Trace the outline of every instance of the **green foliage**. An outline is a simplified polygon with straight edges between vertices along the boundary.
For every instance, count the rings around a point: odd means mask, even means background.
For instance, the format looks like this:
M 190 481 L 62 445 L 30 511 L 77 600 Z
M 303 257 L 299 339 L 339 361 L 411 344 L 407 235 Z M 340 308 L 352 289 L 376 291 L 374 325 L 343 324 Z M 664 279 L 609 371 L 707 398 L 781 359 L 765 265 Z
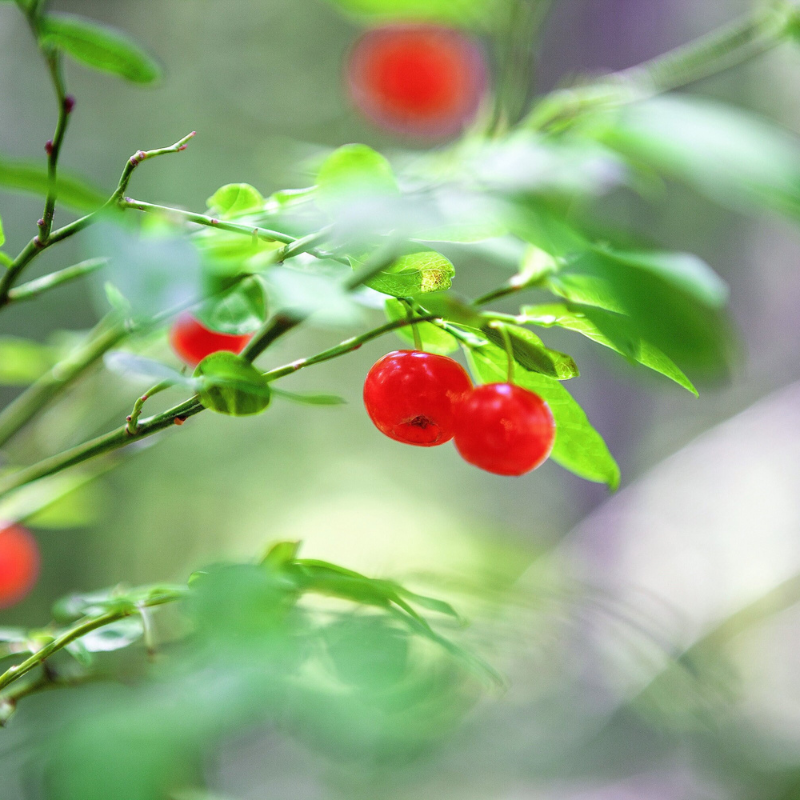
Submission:
M 50 13 L 42 20 L 40 28 L 40 41 L 45 46 L 62 50 L 76 60 L 94 69 L 115 74 L 135 83 L 151 83 L 160 77 L 161 69 L 157 62 L 124 33 L 91 20 L 73 14 Z
M 201 401 L 205 407 L 218 413 L 234 416 L 246 416 L 260 413 L 268 407 L 271 397 L 270 384 L 257 369 L 242 357 L 226 351 L 220 351 L 207 356 L 197 367 L 193 377 L 200 379 L 199 394 Z
M 619 468 L 599 433 L 593 428 L 583 410 L 558 381 L 524 369 L 517 369 L 514 374 L 516 383 L 540 396 L 548 403 L 556 423 L 556 436 L 551 458 L 566 469 L 587 480 L 607 484 L 613 491 L 618 487 L 620 479 Z M 504 350 L 492 344 L 470 351 L 471 361 L 478 376 L 485 382 L 506 382 L 507 358 Z
M 360 144 L 349 144 L 338 148 L 325 159 L 318 172 L 316 199 L 324 208 L 334 209 L 349 200 L 377 195 L 396 195 L 399 190 L 391 165 L 385 157 L 370 147 Z
M 46 166 L 0 158 L 0 187 L 7 190 L 31 193 L 43 196 L 47 194 L 49 183 Z M 94 211 L 103 205 L 107 198 L 100 190 L 60 169 L 58 175 L 57 182 L 59 203 L 66 207 L 81 211 Z
M 450 288 L 455 272 L 453 264 L 444 256 L 432 250 L 421 250 L 404 255 L 397 259 L 388 267 L 382 270 L 365 282 L 367 286 L 377 291 L 396 297 L 406 297 L 441 291 Z M 363 265 L 354 260 L 354 266 L 357 268 Z
M 248 184 L 241 183 L 237 184 L 227 184 L 216 191 L 206 202 L 210 211 L 221 218 L 226 219 L 257 212 L 263 210 L 265 200 L 258 190 Z
M 0 338 L 0 385 L 23 386 L 31 383 L 37 379 L 55 363 L 57 355 L 56 349 L 48 345 L 44 345 L 30 340 L 7 336 Z
M 266 304 L 263 286 L 256 278 L 246 278 L 227 290 L 209 299 L 195 312 L 195 316 L 208 328 L 228 334 L 243 334 L 255 331 L 266 319 Z
M 445 331 L 429 322 L 421 322 L 415 324 L 416 329 L 424 348 L 426 351 L 443 355 L 448 355 L 458 349 L 458 343 L 456 339 Z M 394 298 L 387 298 L 385 305 L 386 318 L 390 321 L 394 321 L 408 318 L 408 312 L 406 307 L 401 301 Z M 398 335 L 404 342 L 414 345 L 415 341 L 413 333 L 410 326 L 396 330 Z
M 377 21 L 391 21 L 406 22 L 410 19 L 445 23 L 470 27 L 484 27 L 490 25 L 500 4 L 497 0 L 328 0 L 342 9 L 371 24 Z
M 526 369 L 535 372 L 560 380 L 565 380 L 579 376 L 579 370 L 573 359 L 567 355 L 546 347 L 540 338 L 530 331 L 521 327 L 504 323 L 503 327 L 510 340 L 513 356 L 516 362 Z M 505 339 L 501 331 L 489 324 L 483 327 L 482 332 L 487 339 L 498 347 L 504 347 Z

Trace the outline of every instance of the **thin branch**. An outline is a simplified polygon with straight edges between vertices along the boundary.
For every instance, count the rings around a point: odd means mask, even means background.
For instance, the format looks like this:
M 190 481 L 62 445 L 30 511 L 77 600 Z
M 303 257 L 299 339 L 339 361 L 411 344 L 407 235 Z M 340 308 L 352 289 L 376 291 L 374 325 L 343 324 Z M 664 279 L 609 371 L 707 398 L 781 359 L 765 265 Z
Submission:
M 86 260 L 79 263 L 28 282 L 10 290 L 8 298 L 8 303 L 30 300 L 58 286 L 77 279 L 101 269 L 109 263 L 109 258 L 100 257 Z

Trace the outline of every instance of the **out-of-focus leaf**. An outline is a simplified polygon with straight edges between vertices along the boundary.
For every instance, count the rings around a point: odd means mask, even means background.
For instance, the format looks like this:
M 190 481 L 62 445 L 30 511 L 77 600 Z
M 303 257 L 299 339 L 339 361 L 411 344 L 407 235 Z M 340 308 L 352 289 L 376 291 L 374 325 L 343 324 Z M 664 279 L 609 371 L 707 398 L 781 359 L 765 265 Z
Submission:
M 0 385 L 19 386 L 27 385 L 35 381 L 51 367 L 56 362 L 58 353 L 55 348 L 25 339 L 13 337 L 0 337 Z
M 17 627 L 0 627 L 0 642 L 19 643 L 23 643 L 27 641 L 28 637 L 28 633 L 25 629 Z
M 530 331 L 517 326 L 505 324 L 505 329 L 510 339 L 513 354 L 515 361 L 527 370 L 539 373 L 560 380 L 565 380 L 579 376 L 579 370 L 573 359 L 569 355 L 547 348 L 543 343 L 541 339 Z M 501 348 L 505 348 L 505 341 L 501 331 L 489 325 L 485 325 L 482 329 L 482 333 L 491 342 Z
M 272 387 L 271 390 L 274 395 L 301 404 L 330 406 L 347 404 L 346 400 L 340 396 L 336 395 L 317 393 L 298 393 L 290 392 Z
M 0 218 L 0 247 L 4 246 L 5 240 L 5 236 L 2 222 L 2 218 Z
M 488 27 L 496 17 L 497 0 L 328 0 L 345 11 L 372 23 L 379 21 L 393 21 L 406 22 L 410 19 L 414 20 L 439 22 L 468 27 Z
M 0 159 L 0 188 L 31 193 L 46 196 L 49 188 L 49 182 L 46 165 L 33 164 L 25 162 L 16 162 L 6 159 Z M 58 201 L 60 205 L 80 211 L 93 211 L 103 205 L 107 198 L 102 192 L 77 177 L 73 177 L 59 169 L 57 180 Z
M 200 380 L 199 387 L 200 400 L 205 407 L 218 413 L 234 416 L 244 416 L 258 414 L 265 410 L 270 403 L 271 391 L 269 384 L 260 371 L 242 357 L 226 351 L 220 351 L 210 355 L 200 362 L 194 372 L 194 377 Z
M 414 299 L 428 313 L 436 315 L 449 322 L 474 328 L 479 328 L 486 323 L 480 312 L 451 293 L 443 292 L 433 292 Z
M 255 278 L 246 278 L 230 289 L 219 295 L 208 300 L 195 312 L 195 316 L 207 327 L 213 330 L 228 334 L 240 335 L 255 331 L 262 325 L 266 317 L 266 306 L 263 285 Z
M 193 386 L 193 382 L 174 368 L 153 359 L 122 350 L 117 350 L 106 353 L 103 359 L 105 366 L 111 371 L 129 379 L 151 381 L 155 382 L 168 381 L 189 387 Z
M 227 184 L 216 191 L 206 202 L 210 211 L 223 219 L 261 211 L 265 205 L 265 200 L 259 191 L 249 184 L 240 183 L 238 184 Z
M 123 32 L 77 15 L 58 13 L 48 13 L 40 24 L 40 41 L 43 45 L 58 48 L 85 65 L 98 70 L 116 74 L 130 81 L 140 83 L 150 83 L 160 78 L 161 72 L 159 64 L 131 38 Z
M 300 548 L 300 542 L 296 541 L 288 541 L 284 542 L 278 542 L 270 546 L 260 563 L 266 564 L 274 568 L 280 568 L 286 564 L 293 562 L 296 558 Z
M 333 209 L 355 197 L 365 196 L 396 195 L 399 191 L 391 166 L 386 158 L 368 146 L 360 144 L 349 144 L 336 149 L 323 163 L 318 172 L 316 197 L 323 208 Z
M 429 322 L 422 322 L 415 325 L 425 351 L 443 355 L 447 355 L 458 349 L 458 342 L 447 332 Z M 409 318 L 405 305 L 395 298 L 387 298 L 385 305 L 386 318 L 391 321 Z M 397 335 L 404 341 L 413 345 L 415 341 L 411 325 L 396 330 Z
M 601 121 L 594 119 L 587 129 L 594 137 L 636 162 L 641 162 L 689 183 L 723 205 L 749 208 L 764 207 L 779 211 L 797 219 L 800 215 L 800 144 L 797 138 L 754 115 L 704 99 L 672 94 L 641 103 L 628 104 Z
M 403 255 L 386 268 L 364 283 L 372 289 L 397 297 L 406 297 L 449 289 L 456 271 L 453 265 L 445 256 L 431 250 L 424 250 Z M 362 265 L 356 262 L 355 267 L 359 269 Z
M 0 501 L 0 520 L 7 522 L 25 522 L 35 527 L 58 528 L 81 527 L 94 521 L 102 510 L 102 504 L 97 492 L 92 490 L 91 484 L 97 473 L 84 471 L 73 473 L 63 473 L 47 477 L 21 488 Z
M 581 311 L 580 307 L 571 307 L 561 304 L 526 306 L 520 310 L 519 321 L 546 327 L 558 327 L 577 332 L 595 342 L 611 349 L 669 378 L 696 396 L 698 392 L 692 383 L 674 362 L 657 348 L 639 337 L 626 317 L 597 309 L 587 310 L 591 318 Z M 593 320 L 603 318 L 603 331 L 598 327 Z
M 94 630 L 79 639 L 88 652 L 109 652 L 125 648 L 142 637 L 143 633 L 142 619 L 134 615 L 103 626 Z
M 556 436 L 551 458 L 566 469 L 587 480 L 607 484 L 613 491 L 618 487 L 620 479 L 619 468 L 599 433 L 592 427 L 585 413 L 559 381 L 519 368 L 515 374 L 515 383 L 542 397 L 548 404 L 555 420 Z M 504 350 L 490 344 L 482 348 L 471 350 L 471 360 L 480 378 L 487 382 L 505 382 L 507 357 Z

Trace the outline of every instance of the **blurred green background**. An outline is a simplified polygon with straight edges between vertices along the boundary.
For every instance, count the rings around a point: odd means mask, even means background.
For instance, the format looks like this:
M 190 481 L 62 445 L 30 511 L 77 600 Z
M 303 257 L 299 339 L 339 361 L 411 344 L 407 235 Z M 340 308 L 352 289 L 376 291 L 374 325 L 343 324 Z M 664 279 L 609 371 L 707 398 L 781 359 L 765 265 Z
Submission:
M 552 464 L 517 480 L 473 470 L 451 448 L 403 449 L 374 430 L 360 404 L 361 384 L 370 364 L 397 344 L 388 337 L 292 379 L 290 387 L 341 394 L 349 405 L 321 409 L 276 402 L 268 414 L 248 420 L 204 415 L 125 459 L 86 495 L 93 521 L 75 528 L 38 530 L 43 556 L 42 579 L 29 600 L 0 614 L 2 624 L 46 622 L 52 601 L 66 592 L 115 584 L 178 580 L 211 560 L 247 558 L 275 539 L 303 539 L 305 553 L 375 575 L 417 579 L 426 585 L 518 585 L 510 618 L 489 602 L 475 603 L 476 638 L 511 676 L 512 691 L 484 702 L 438 762 L 393 783 L 396 797 L 658 799 L 800 796 L 789 775 L 800 768 L 800 683 L 788 642 L 797 637 L 797 618 L 768 623 L 734 652 L 741 696 L 714 718 L 713 729 L 732 719 L 727 750 L 706 730 L 699 734 L 680 717 L 684 686 L 665 689 L 668 712 L 597 724 L 639 676 L 640 640 L 651 640 L 634 625 L 594 624 L 562 607 L 541 610 L 539 574 L 577 574 L 602 584 L 621 606 L 643 615 L 651 609 L 626 587 L 643 586 L 657 596 L 658 635 L 686 645 L 715 622 L 778 584 L 800 566 L 800 422 L 797 390 L 767 397 L 800 378 L 800 239 L 785 221 L 747 218 L 717 208 L 683 188 L 671 185 L 650 205 L 623 191 L 611 196 L 603 211 L 667 247 L 699 253 L 728 281 L 745 354 L 730 383 L 701 387 L 700 399 L 569 340 L 583 376 L 570 386 L 621 464 L 624 490 L 609 503 L 605 488 L 582 482 Z M 131 152 L 169 144 L 193 129 L 199 134 L 185 153 L 142 166 L 131 185 L 135 197 L 198 210 L 222 183 L 249 182 L 263 192 L 309 185 L 318 149 L 361 141 L 387 152 L 414 146 L 373 129 L 350 108 L 342 87 L 342 59 L 360 30 L 321 0 L 90 0 L 54 3 L 55 7 L 103 20 L 129 31 L 163 61 L 167 78 L 156 88 L 138 88 L 68 64 L 68 86 L 78 100 L 61 163 L 110 191 Z M 675 46 L 750 7 L 734 0 L 561 0 L 548 24 L 539 59 L 540 90 L 548 89 L 575 74 L 625 67 Z M 34 45 L 14 7 L 0 4 L 0 154 L 40 159 L 54 121 L 51 91 Z M 243 731 L 216 755 L 215 783 L 223 796 L 317 798 L 331 791 L 327 765 L 287 740 Z M 703 83 L 697 90 L 769 116 L 800 131 L 800 55 L 786 47 L 751 65 Z M 101 431 L 121 422 L 142 385 L 94 376 L 48 413 L 31 446 L 50 450 L 86 435 L 78 412 L 85 397 L 107 399 L 108 418 L 92 420 Z M 99 319 L 81 284 L 71 284 L 30 305 L 10 307 L 0 316 L 0 332 L 45 340 L 54 330 L 85 330 Z M 42 208 L 38 198 L 0 193 L 0 207 L 11 253 L 27 242 Z M 335 344 L 354 328 L 302 330 L 280 341 L 260 363 L 274 366 Z M 457 253 L 458 289 L 468 295 L 493 286 L 498 272 L 466 249 Z M 80 244 L 75 239 L 41 257 L 30 276 L 80 260 Z M 39 796 L 21 777 L 0 777 L 2 798 Z M 10 764 L 24 734 L 11 732 L 0 756 Z M 719 425 L 763 398 L 767 401 L 721 429 Z M 154 402 L 154 409 L 180 398 L 174 389 Z M 548 333 L 547 342 L 563 348 L 562 336 Z

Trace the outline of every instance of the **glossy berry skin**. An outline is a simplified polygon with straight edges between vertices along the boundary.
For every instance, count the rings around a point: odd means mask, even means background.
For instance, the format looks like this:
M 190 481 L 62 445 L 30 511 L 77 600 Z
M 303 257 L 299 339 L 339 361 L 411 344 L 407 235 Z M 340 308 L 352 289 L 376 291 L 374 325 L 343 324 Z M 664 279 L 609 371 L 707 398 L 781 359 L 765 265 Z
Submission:
M 389 25 L 373 29 L 362 36 L 352 49 L 348 66 L 349 91 L 356 107 L 381 126 L 406 134 L 428 137 L 446 136 L 457 133 L 475 116 L 487 85 L 487 71 L 482 50 L 472 39 L 457 31 L 441 26 L 419 24 L 415 25 Z
M 455 447 L 466 461 L 487 471 L 500 475 L 519 476 L 539 467 L 549 456 L 555 440 L 555 423 L 548 405 L 537 395 L 521 387 L 506 382 L 478 386 L 457 406 L 455 418 Z
M 453 437 L 453 409 L 472 388 L 470 378 L 462 367 L 453 359 L 425 352 L 404 350 L 392 352 L 383 357 L 371 369 L 364 384 L 364 402 L 369 416 L 380 431 L 396 441 L 418 446 L 434 446 L 446 443 Z
M 171 329 L 169 335 L 170 344 L 177 355 L 185 362 L 194 367 L 207 356 L 218 351 L 229 351 L 237 354 L 241 352 L 250 340 L 250 334 L 239 335 L 227 334 L 210 330 L 189 314 L 183 314 L 176 320 Z
M 8 607 L 22 600 L 34 586 L 38 577 L 40 560 L 38 547 L 35 539 L 27 530 L 17 525 L 11 525 L 0 529 L 0 608 Z

